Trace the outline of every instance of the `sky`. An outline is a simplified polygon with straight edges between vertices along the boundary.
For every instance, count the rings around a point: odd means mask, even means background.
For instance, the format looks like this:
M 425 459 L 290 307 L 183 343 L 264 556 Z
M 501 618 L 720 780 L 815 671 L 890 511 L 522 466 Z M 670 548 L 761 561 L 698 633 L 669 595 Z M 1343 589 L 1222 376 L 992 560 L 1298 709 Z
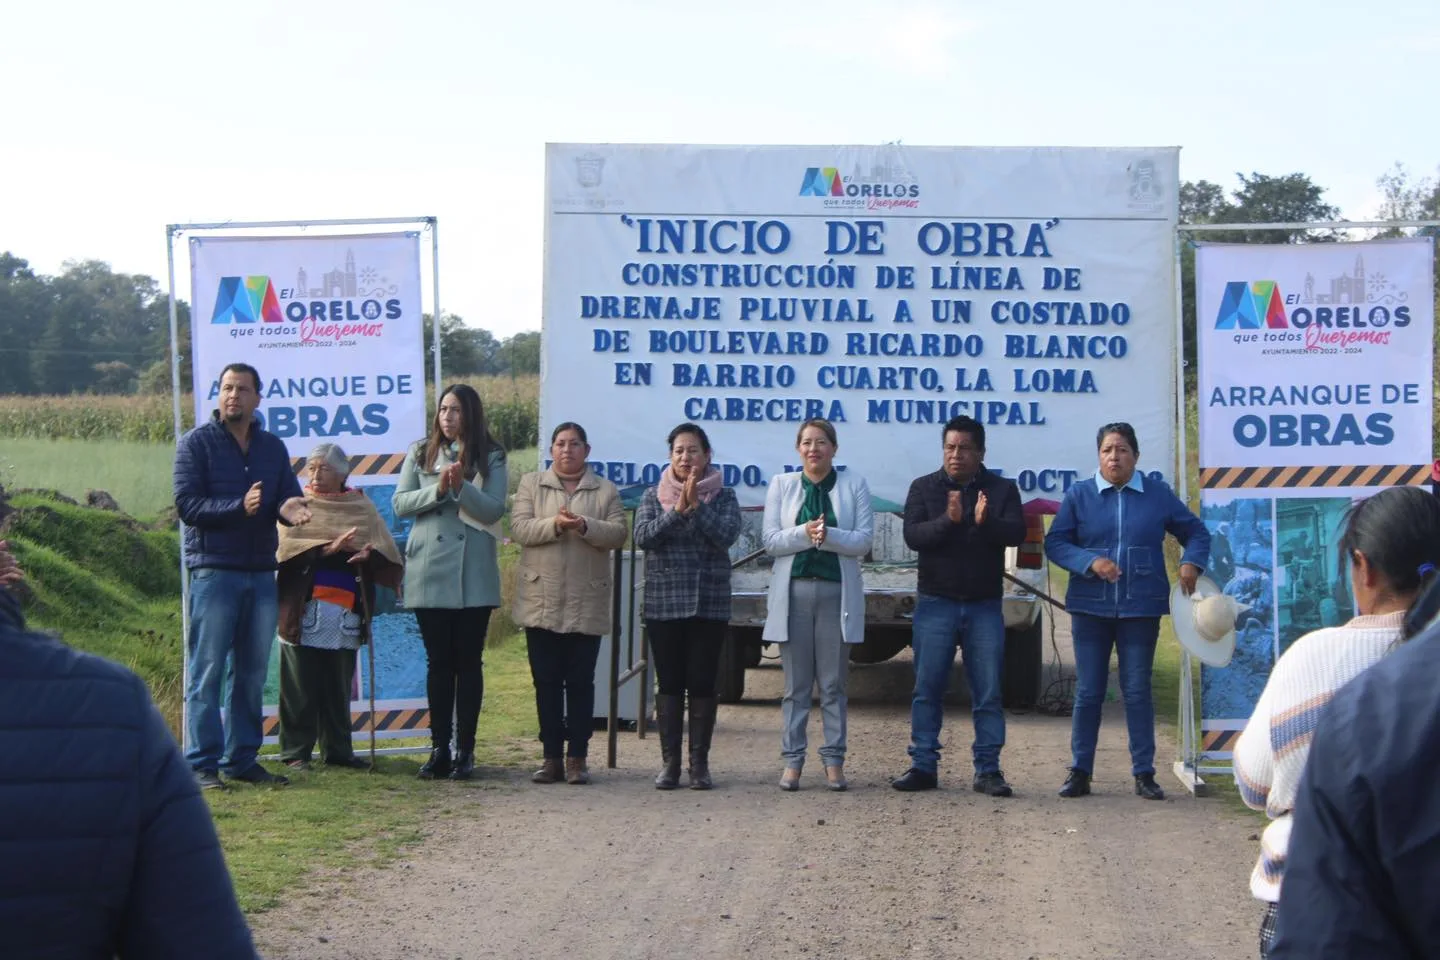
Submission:
M 1376 178 L 1400 161 L 1418 178 L 1440 169 L 1440 132 L 1434 78 L 1440 58 L 1440 2 L 1396 0 L 1372 7 L 1321 0 L 1213 0 L 1206 4 L 1039 0 L 1022 3 L 733 0 L 723 4 L 613 0 L 531 2 L 167 2 L 51 2 L 8 5 L 0 17 L 0 76 L 7 106 L 0 127 L 0 245 L 48 274 L 68 260 L 96 259 L 165 281 L 167 223 L 437 216 L 442 307 L 501 337 L 540 327 L 544 218 L 543 149 L 547 142 L 825 144 L 1181 146 L 1181 176 L 1236 186 L 1236 172 L 1307 173 L 1350 220 L 1376 214 Z M 177 293 L 189 300 L 184 244 L 177 244 Z

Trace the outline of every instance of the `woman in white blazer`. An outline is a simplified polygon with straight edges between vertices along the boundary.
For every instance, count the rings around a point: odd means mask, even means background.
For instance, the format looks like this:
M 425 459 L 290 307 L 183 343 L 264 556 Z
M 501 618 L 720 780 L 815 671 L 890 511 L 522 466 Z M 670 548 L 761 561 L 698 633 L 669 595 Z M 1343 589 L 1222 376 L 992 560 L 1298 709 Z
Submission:
M 765 549 L 774 559 L 763 639 L 780 645 L 785 682 L 782 704 L 782 755 L 786 764 L 779 783 L 782 790 L 797 791 L 807 749 L 807 726 L 813 689 L 818 679 L 825 743 L 819 750 L 830 790 L 846 790 L 845 776 L 848 645 L 863 642 L 865 604 L 860 559 L 870 551 L 875 523 L 868 484 L 853 472 L 835 470 L 832 462 L 838 447 L 835 427 L 825 419 L 806 420 L 797 434 L 797 449 L 803 461 L 802 471 L 778 474 L 769 481 L 763 524 Z

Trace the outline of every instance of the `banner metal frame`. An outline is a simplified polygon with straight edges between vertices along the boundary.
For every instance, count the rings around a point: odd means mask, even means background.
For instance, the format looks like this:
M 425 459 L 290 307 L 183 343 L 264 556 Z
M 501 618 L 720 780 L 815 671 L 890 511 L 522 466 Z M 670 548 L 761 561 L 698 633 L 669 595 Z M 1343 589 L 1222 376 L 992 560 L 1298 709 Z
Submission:
M 1184 286 L 1182 263 L 1184 246 L 1195 244 L 1195 238 L 1186 235 L 1213 233 L 1246 233 L 1281 230 L 1291 231 L 1300 230 L 1408 229 L 1440 231 L 1440 220 L 1399 220 L 1178 224 L 1175 229 L 1175 295 L 1177 342 L 1176 380 L 1177 454 L 1176 474 L 1179 498 L 1188 505 L 1189 477 L 1187 458 L 1185 371 L 1189 364 L 1185 355 L 1183 303 Z M 1233 766 L 1219 763 L 1202 764 L 1192 657 L 1182 649 L 1179 683 L 1180 756 L 1172 765 L 1172 772 L 1191 794 L 1198 797 L 1207 795 L 1209 790 L 1202 775 L 1233 776 Z M 1198 306 L 1198 291 L 1192 283 L 1192 294 Z
M 171 223 L 166 226 L 168 290 L 169 343 L 171 360 L 173 433 L 177 447 L 183 434 L 182 391 L 178 345 L 178 314 L 175 279 L 175 241 L 184 234 L 207 233 L 221 238 L 231 230 L 281 229 L 305 230 L 314 227 L 373 227 L 402 225 L 419 226 L 422 232 L 429 231 L 431 239 L 432 304 L 432 345 L 434 385 L 438 397 L 441 381 L 440 292 L 438 262 L 438 218 L 434 216 L 409 217 Z M 188 751 L 188 708 L 185 697 L 189 687 L 189 589 L 184 560 L 184 521 L 176 519 L 181 544 L 179 568 L 182 591 L 181 601 L 182 695 L 181 736 L 182 748 Z M 407 747 L 382 750 L 377 753 L 408 752 L 420 749 Z M 195 305 L 192 301 L 191 308 L 193 325 Z M 248 235 L 242 233 L 234 236 L 241 239 Z

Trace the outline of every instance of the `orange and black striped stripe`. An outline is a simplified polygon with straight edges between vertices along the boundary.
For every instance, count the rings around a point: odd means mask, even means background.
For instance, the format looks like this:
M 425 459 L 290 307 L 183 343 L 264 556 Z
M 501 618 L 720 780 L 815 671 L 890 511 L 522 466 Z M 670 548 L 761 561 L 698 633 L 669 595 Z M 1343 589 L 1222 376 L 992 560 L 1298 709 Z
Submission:
M 359 455 L 349 457 L 350 476 L 373 476 L 398 474 L 403 463 L 405 454 L 401 453 L 385 454 Z M 306 457 L 292 458 L 292 467 L 297 474 L 303 470 L 306 464 Z
M 1379 487 L 1421 485 L 1430 481 L 1430 465 L 1398 465 L 1340 466 L 1242 467 L 1213 467 L 1200 469 L 1200 480 L 1202 489 L 1241 489 Z
M 376 731 L 424 731 L 429 729 L 430 711 L 426 708 L 376 710 Z M 369 710 L 352 711 L 352 731 L 357 733 L 369 731 Z M 279 716 L 265 716 L 263 726 L 263 736 L 274 737 L 279 735 Z

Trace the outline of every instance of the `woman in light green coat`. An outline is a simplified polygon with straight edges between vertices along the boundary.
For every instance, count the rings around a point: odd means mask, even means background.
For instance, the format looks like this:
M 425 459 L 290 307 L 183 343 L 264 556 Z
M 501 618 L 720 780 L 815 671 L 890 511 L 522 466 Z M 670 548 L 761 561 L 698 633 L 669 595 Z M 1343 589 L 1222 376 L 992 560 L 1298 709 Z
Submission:
M 432 753 L 419 772 L 420 779 L 469 779 L 473 772 L 476 730 L 483 694 L 483 646 L 490 613 L 501 603 L 497 555 L 498 523 L 506 510 L 507 474 L 504 449 L 490 435 L 479 393 L 465 384 L 450 385 L 441 395 L 431 435 L 412 446 L 404 462 L 391 506 L 396 516 L 414 518 L 406 549 L 404 604 L 415 612 L 426 653 Z M 452 762 L 451 741 L 453 731 L 456 751 Z

